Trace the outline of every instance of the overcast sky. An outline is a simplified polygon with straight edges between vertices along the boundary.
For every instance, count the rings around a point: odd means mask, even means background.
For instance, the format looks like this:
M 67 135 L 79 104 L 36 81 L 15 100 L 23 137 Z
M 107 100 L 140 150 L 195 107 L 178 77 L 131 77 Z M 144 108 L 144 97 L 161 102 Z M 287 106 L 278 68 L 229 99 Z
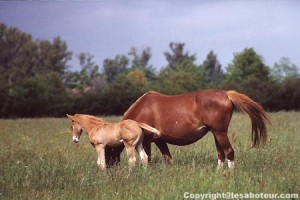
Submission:
M 186 44 L 185 49 L 197 56 L 197 64 L 202 63 L 209 51 L 213 50 L 217 55 L 219 61 L 224 68 L 232 61 L 234 53 L 240 52 L 247 47 L 253 47 L 258 54 L 262 55 L 266 64 L 270 66 L 279 61 L 281 57 L 287 57 L 300 68 L 300 1 L 281 0 L 257 1 L 170 1 L 107 1 L 65 1 L 61 2 L 29 1 L 0 1 L 0 22 L 10 26 L 18 27 L 22 31 L 29 33 L 36 39 L 45 40 L 51 40 L 55 37 L 59 36 L 67 42 L 68 49 L 73 52 L 73 61 L 69 63 L 77 70 L 79 63 L 75 56 L 81 52 L 88 52 L 95 56 L 95 61 L 101 68 L 104 58 L 113 58 L 118 54 L 127 54 L 132 46 L 140 50 L 149 46 L 152 50 L 152 57 L 149 63 L 158 69 L 167 64 L 163 52 L 169 51 L 169 42 L 182 42 Z

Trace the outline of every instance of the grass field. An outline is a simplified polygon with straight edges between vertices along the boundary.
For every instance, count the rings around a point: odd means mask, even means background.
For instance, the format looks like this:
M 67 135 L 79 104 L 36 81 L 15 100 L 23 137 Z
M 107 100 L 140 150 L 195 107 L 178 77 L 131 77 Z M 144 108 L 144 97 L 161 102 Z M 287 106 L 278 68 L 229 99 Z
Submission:
M 228 171 L 226 166 L 222 172 L 216 172 L 216 152 L 212 134 L 208 133 L 205 137 L 192 145 L 181 147 L 169 145 L 174 161 L 173 165 L 166 165 L 154 144 L 153 145 L 153 161 L 147 170 L 140 165 L 130 173 L 127 166 L 127 157 L 123 152 L 121 164 L 104 172 L 98 170 L 96 162 L 96 154 L 85 134 L 78 145 L 74 144 L 71 139 L 70 123 L 67 118 L 59 119 L 50 118 L 34 119 L 0 120 L 0 199 L 184 199 L 184 192 L 197 193 L 231 192 L 240 193 L 300 193 L 300 113 L 296 112 L 269 113 L 272 120 L 272 126 L 268 126 L 269 136 L 267 145 L 262 148 L 250 149 L 250 140 L 251 124 L 248 117 L 239 113 L 235 113 L 231 122 L 229 135 L 236 153 L 236 167 L 234 171 Z M 118 117 L 104 118 L 109 121 L 118 121 Z

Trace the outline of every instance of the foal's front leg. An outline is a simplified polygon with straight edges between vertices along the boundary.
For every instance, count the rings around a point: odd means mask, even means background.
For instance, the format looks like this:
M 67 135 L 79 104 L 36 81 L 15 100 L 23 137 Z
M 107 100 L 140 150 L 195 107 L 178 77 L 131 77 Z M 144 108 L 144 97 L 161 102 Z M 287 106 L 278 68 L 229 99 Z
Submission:
M 98 157 L 97 162 L 98 165 L 101 170 L 105 170 L 106 168 L 105 153 L 105 145 L 101 144 L 97 144 L 99 145 L 95 145 L 95 147 L 97 154 Z

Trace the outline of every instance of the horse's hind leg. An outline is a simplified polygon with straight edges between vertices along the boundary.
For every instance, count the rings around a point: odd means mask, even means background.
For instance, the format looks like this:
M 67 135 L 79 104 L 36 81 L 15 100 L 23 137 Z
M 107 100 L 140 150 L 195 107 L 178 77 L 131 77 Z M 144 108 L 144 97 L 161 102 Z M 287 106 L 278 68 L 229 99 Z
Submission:
M 223 167 L 224 163 L 226 156 L 225 158 L 225 154 L 223 150 L 216 137 L 214 135 L 215 143 L 218 155 L 218 163 L 217 170 L 221 170 Z
M 107 166 L 110 167 L 114 165 L 119 163 L 120 161 L 120 155 L 124 148 L 124 147 L 123 143 L 121 146 L 115 147 L 110 147 L 106 146 L 105 149 L 105 158 Z
M 234 168 L 234 150 L 231 145 L 228 138 L 227 134 L 227 130 L 226 132 L 221 132 L 215 131 L 214 134 L 215 139 L 216 143 L 216 145 L 218 152 L 218 159 L 219 157 L 221 161 L 221 163 L 223 159 L 223 163 L 226 156 L 227 160 L 228 158 L 228 167 L 230 168 Z M 219 156 L 220 154 L 220 158 Z M 225 155 L 225 157 L 223 156 Z

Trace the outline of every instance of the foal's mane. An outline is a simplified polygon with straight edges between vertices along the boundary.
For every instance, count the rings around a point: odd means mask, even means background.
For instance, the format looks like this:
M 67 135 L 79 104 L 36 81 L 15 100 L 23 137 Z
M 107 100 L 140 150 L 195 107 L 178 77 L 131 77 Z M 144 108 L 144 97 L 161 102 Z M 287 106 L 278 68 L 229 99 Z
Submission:
M 98 123 L 106 124 L 110 124 L 110 123 L 100 118 L 90 115 L 77 114 L 74 116 L 78 115 L 76 116 L 82 116 L 94 121 L 96 121 Z

